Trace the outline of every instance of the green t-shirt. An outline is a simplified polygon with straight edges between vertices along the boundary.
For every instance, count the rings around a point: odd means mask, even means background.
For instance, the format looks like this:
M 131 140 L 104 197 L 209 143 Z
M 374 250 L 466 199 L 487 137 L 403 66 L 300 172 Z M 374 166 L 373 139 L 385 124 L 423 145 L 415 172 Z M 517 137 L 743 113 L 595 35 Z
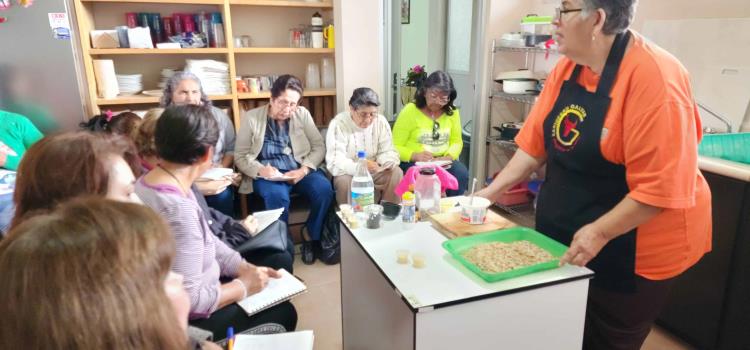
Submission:
M 0 110 L 0 141 L 13 150 L 17 155 L 8 155 L 4 165 L 0 165 L 0 167 L 11 170 L 16 170 L 21 159 L 26 150 L 33 144 L 43 137 L 43 134 L 33 125 L 29 119 L 21 115 L 7 112 Z
M 454 159 L 458 159 L 463 146 L 461 130 L 460 114 L 457 109 L 453 111 L 453 115 L 449 116 L 444 113 L 436 120 L 439 126 L 438 137 L 433 137 L 434 120 L 427 116 L 413 103 L 408 103 L 399 114 L 393 128 L 393 137 L 394 147 L 398 151 L 401 162 L 409 162 L 413 153 L 427 150 L 437 157 L 448 155 Z

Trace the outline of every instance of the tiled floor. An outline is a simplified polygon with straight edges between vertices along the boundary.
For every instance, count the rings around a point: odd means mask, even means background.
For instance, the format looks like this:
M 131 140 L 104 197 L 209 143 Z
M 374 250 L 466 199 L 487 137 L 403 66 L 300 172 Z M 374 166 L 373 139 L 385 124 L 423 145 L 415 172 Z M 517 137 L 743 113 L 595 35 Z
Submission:
M 295 260 L 294 273 L 305 281 L 308 288 L 308 292 L 294 299 L 293 303 L 296 307 L 299 315 L 298 330 L 313 330 L 315 338 L 315 350 L 338 350 L 342 349 L 340 277 L 339 265 L 328 266 L 316 261 L 314 265 L 303 265 L 297 255 Z M 659 327 L 655 327 L 649 335 L 641 350 L 688 350 L 693 349 Z

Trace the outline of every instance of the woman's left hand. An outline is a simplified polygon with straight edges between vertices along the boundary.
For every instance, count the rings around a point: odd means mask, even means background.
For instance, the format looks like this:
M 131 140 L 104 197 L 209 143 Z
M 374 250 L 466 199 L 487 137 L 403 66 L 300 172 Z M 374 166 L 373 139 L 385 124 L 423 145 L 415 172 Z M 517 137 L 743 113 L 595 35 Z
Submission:
M 307 169 L 303 167 L 301 168 L 296 170 L 288 171 L 283 175 L 289 177 L 293 178 L 288 181 L 288 182 L 292 184 L 295 184 L 302 180 L 307 174 Z
M 594 258 L 609 241 L 606 235 L 593 224 L 589 224 L 584 226 L 575 233 L 569 249 L 565 253 L 560 260 L 560 265 L 567 263 L 579 266 L 584 266 Z

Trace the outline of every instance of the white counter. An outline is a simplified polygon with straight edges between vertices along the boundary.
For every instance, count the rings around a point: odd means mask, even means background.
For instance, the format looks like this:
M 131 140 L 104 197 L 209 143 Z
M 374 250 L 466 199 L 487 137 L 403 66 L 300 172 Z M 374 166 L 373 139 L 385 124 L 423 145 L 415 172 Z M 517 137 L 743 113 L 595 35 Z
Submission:
M 723 159 L 700 156 L 698 158 L 698 164 L 700 169 L 705 172 L 710 172 L 729 177 L 743 181 L 750 182 L 750 165 L 732 161 L 724 160 Z
M 422 222 L 414 224 L 407 224 L 399 221 L 384 221 L 384 226 L 376 230 L 361 228 L 351 230 L 352 234 L 374 262 L 413 309 L 432 307 L 498 294 L 507 293 L 517 290 L 568 280 L 590 277 L 593 273 L 589 269 L 570 265 L 493 283 L 487 283 L 457 261 L 441 246 L 447 238 L 435 230 L 429 222 Z M 406 249 L 413 253 L 420 253 L 424 255 L 426 264 L 425 268 L 415 268 L 410 265 L 396 263 L 396 251 L 400 249 Z
M 474 350 L 517 349 L 581 349 L 589 280 L 594 275 L 589 269 L 572 266 L 566 266 L 493 283 L 487 283 L 455 261 L 441 245 L 447 239 L 433 228 L 430 223 L 404 224 L 399 219 L 385 223 L 382 228 L 374 230 L 363 228 L 353 229 L 341 224 L 341 281 L 343 340 L 344 349 L 390 350 L 394 349 L 441 350 L 470 349 Z M 423 269 L 396 263 L 396 251 L 400 249 L 407 249 L 412 253 L 424 254 L 426 265 Z M 540 329 L 544 330 L 544 336 L 539 336 Z

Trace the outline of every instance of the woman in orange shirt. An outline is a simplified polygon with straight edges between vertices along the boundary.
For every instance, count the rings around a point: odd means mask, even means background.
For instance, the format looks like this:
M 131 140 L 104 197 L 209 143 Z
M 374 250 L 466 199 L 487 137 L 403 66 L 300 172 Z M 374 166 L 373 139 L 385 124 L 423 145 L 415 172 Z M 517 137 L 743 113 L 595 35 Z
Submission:
M 636 0 L 564 0 L 554 21 L 559 50 L 564 56 L 552 71 L 538 100 L 516 140 L 519 150 L 493 182 L 477 194 L 492 200 L 546 163 L 547 175 L 539 195 L 537 210 L 537 229 L 570 247 L 560 262 L 588 267 L 597 272 L 589 290 L 584 337 L 584 349 L 639 349 L 665 302 L 674 278 L 698 261 L 711 247 L 711 197 L 709 189 L 697 166 L 697 146 L 702 134 L 687 71 L 673 56 L 628 29 L 635 12 Z

